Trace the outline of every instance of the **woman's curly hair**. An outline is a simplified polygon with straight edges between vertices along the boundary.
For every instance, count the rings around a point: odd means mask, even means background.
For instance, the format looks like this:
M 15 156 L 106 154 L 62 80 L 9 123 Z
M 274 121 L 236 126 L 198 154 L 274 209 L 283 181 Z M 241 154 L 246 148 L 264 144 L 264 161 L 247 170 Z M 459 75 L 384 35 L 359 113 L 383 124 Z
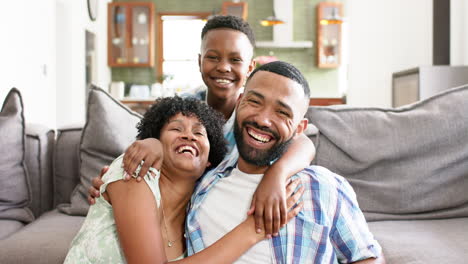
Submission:
M 183 98 L 177 96 L 173 97 L 168 97 L 156 100 L 149 110 L 145 114 L 142 120 L 137 125 L 138 132 L 137 139 L 155 138 L 159 139 L 161 130 L 165 124 L 170 121 L 168 120 L 179 113 L 189 117 L 194 116 L 199 119 L 199 120 L 206 129 L 210 146 L 210 150 L 208 160 L 211 164 L 210 168 L 217 166 L 223 159 L 227 151 L 226 142 L 223 135 L 223 130 L 224 120 L 223 115 L 203 102 L 193 98 Z

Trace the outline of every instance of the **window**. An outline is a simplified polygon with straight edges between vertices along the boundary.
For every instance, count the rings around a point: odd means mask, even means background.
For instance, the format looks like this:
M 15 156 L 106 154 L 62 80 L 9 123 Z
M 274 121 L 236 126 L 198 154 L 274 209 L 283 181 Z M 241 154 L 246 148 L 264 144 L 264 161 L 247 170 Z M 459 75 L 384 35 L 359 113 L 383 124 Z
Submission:
M 161 80 L 161 77 L 166 80 L 164 84 L 178 93 L 193 92 L 205 86 L 204 85 L 200 75 L 198 63 L 198 54 L 200 53 L 201 37 L 201 31 L 206 22 L 206 18 L 211 14 L 208 13 L 204 14 L 160 14 L 160 41 L 159 54 L 160 58 L 158 65 L 158 80 Z

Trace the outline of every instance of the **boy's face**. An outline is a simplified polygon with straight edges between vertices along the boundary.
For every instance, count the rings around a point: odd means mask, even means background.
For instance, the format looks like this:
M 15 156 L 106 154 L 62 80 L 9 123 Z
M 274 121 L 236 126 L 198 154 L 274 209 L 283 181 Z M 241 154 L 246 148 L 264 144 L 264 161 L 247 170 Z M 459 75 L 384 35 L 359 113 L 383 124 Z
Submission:
M 214 29 L 207 32 L 202 41 L 201 50 L 199 57 L 199 65 L 202 78 L 210 94 L 218 98 L 224 99 L 237 98 L 240 89 L 244 84 L 248 76 L 254 69 L 256 63 L 252 60 L 253 54 L 253 48 L 247 36 L 243 33 L 232 29 L 222 28 L 220 29 Z

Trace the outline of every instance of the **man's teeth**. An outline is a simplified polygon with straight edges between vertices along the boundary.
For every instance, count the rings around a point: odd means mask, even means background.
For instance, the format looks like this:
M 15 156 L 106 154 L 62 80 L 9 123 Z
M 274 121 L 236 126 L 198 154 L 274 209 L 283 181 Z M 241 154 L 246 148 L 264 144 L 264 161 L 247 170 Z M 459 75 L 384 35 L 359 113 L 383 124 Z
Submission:
M 226 84 L 231 83 L 231 80 L 225 79 L 216 79 L 215 81 L 218 83 Z
M 265 143 L 269 142 L 271 138 L 269 137 L 264 136 L 257 134 L 251 130 L 248 130 L 248 134 L 257 140 L 262 142 Z
M 185 151 L 189 151 L 190 153 L 194 155 L 196 152 L 196 151 L 193 147 L 189 146 L 183 146 L 179 148 L 177 152 L 179 153 L 183 153 Z

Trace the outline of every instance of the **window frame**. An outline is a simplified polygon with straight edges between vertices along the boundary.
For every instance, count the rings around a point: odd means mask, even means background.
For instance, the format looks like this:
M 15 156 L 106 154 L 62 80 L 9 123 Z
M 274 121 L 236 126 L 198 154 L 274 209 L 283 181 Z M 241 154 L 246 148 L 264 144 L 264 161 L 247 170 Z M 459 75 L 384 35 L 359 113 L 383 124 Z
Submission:
M 203 19 L 207 20 L 212 14 L 208 12 L 162 12 L 157 14 L 157 45 L 156 43 L 157 50 L 157 54 L 156 77 L 156 81 L 161 82 L 160 76 L 162 76 L 164 71 L 163 68 L 164 59 L 163 34 L 163 16 L 175 16 L 186 17 L 186 19 Z M 201 36 L 201 31 L 200 34 Z

